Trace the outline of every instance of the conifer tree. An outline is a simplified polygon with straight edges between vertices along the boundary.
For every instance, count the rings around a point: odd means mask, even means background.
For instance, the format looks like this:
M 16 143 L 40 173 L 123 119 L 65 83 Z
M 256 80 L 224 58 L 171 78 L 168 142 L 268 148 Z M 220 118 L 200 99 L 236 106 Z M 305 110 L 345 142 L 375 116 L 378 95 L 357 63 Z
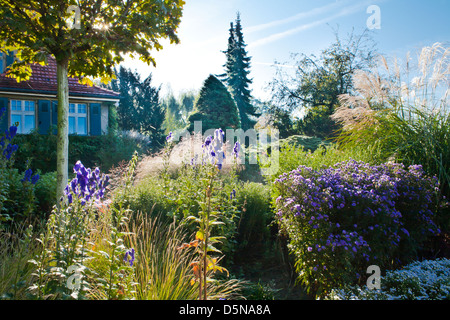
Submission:
M 117 110 L 117 118 L 118 126 L 123 130 L 134 130 L 146 134 L 151 137 L 153 141 L 159 141 L 163 135 L 162 125 L 164 120 L 165 112 L 160 102 L 159 94 L 161 89 L 152 85 L 152 73 L 142 81 L 138 72 L 120 66 L 119 72 L 115 71 L 117 78 L 111 81 L 110 85 L 105 87 L 120 92 L 120 101 Z
M 225 73 L 219 76 L 227 84 L 239 110 L 241 125 L 242 129 L 246 130 L 251 128 L 255 125 L 256 121 L 254 117 L 258 116 L 256 109 L 251 103 L 251 93 L 249 86 L 253 81 L 249 79 L 250 69 L 250 59 L 246 50 L 246 45 L 243 36 L 241 21 L 239 13 L 237 15 L 235 26 L 232 22 L 230 25 L 228 43 L 228 48 L 224 52 L 227 58 L 225 65 Z
M 205 81 L 203 86 L 200 91 L 199 96 L 195 104 L 193 113 L 189 116 L 188 120 L 190 124 L 188 128 L 189 132 L 194 130 L 194 121 L 202 121 L 202 133 L 208 129 L 216 129 L 220 128 L 225 131 L 227 129 L 235 129 L 239 128 L 239 117 L 237 107 L 231 95 L 223 83 L 213 75 L 210 75 Z

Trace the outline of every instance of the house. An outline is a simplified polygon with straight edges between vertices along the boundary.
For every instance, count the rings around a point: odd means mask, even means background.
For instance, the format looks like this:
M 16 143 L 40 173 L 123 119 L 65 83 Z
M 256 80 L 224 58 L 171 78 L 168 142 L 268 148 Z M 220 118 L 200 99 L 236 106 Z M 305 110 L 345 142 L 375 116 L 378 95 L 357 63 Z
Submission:
M 31 64 L 32 74 L 29 80 L 18 82 L 14 79 L 6 76 L 7 67 L 14 62 L 14 54 L 0 53 L 0 109 L 5 107 L 7 111 L 0 121 L 0 132 L 4 132 L 11 124 L 19 123 L 17 133 L 26 135 L 36 128 L 40 134 L 48 134 L 51 126 L 57 124 L 57 89 L 56 60 L 49 56 L 47 65 Z M 69 134 L 86 135 L 92 136 L 104 134 L 108 131 L 108 114 L 109 106 L 119 102 L 119 93 L 100 87 L 80 84 L 77 78 L 69 78 Z

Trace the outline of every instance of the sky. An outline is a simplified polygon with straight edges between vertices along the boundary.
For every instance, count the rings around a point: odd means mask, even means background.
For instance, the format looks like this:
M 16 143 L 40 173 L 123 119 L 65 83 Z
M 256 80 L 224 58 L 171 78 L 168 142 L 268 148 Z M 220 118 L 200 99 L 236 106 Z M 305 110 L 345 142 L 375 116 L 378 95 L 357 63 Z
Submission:
M 270 99 L 268 84 L 275 77 L 276 71 L 275 62 L 293 66 L 295 60 L 291 60 L 291 55 L 297 53 L 318 55 L 335 41 L 335 29 L 343 40 L 353 29 L 355 34 L 359 34 L 369 27 L 378 52 L 390 56 L 404 57 L 408 51 L 413 55 L 421 48 L 439 42 L 448 44 L 450 40 L 450 0 L 444 0 L 275 0 L 185 0 L 181 22 L 177 34 L 180 40 L 180 44 L 171 44 L 167 41 L 162 41 L 163 49 L 154 53 L 156 67 L 146 65 L 138 60 L 126 59 L 123 65 L 137 71 L 145 78 L 151 73 L 153 85 L 162 87 L 162 95 L 172 91 L 175 96 L 184 91 L 200 89 L 205 79 L 211 74 L 220 74 L 224 72 L 225 55 L 230 23 L 235 21 L 238 11 L 240 15 L 246 47 L 251 60 L 250 78 L 253 82 L 250 88 L 254 97 L 264 101 Z M 379 12 L 371 10 L 375 5 Z M 374 27 L 374 22 L 379 22 L 379 26 Z

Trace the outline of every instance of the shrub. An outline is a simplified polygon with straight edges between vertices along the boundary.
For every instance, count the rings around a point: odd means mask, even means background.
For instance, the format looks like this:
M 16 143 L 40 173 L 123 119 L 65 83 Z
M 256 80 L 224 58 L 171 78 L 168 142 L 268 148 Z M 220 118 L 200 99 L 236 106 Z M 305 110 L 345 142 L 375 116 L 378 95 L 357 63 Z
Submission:
M 151 146 L 148 137 L 139 134 L 135 132 L 122 131 L 100 136 L 85 136 L 69 135 L 69 163 L 75 164 L 79 160 L 88 167 L 101 167 L 103 171 L 108 171 L 112 166 L 118 164 L 121 160 L 130 161 L 134 152 L 144 153 L 148 151 Z M 28 162 L 29 167 L 38 168 L 44 173 L 56 171 L 56 136 L 51 134 L 47 135 L 41 135 L 36 131 L 30 134 L 16 136 L 16 142 L 21 146 L 16 154 L 16 167 L 24 171 Z
M 237 205 L 241 213 L 237 228 L 237 233 L 236 238 L 238 255 L 245 259 L 263 253 L 268 247 L 270 243 L 270 230 L 269 226 L 273 220 L 273 212 L 271 206 L 270 188 L 266 185 L 260 183 L 250 182 L 239 184 L 237 191 Z
M 41 175 L 39 181 L 35 186 L 35 194 L 37 201 L 37 210 L 43 214 L 50 213 L 53 207 L 56 203 L 56 172 L 49 172 Z
M 334 290 L 325 298 L 332 300 L 450 300 L 450 259 L 442 259 L 433 260 L 417 261 L 405 266 L 402 270 L 387 271 L 385 276 L 380 277 L 381 290 L 370 290 L 367 286 L 362 287 L 352 286 L 342 289 Z
M 333 144 L 318 146 L 313 152 L 307 149 L 301 144 L 290 143 L 286 141 L 285 143 L 281 142 L 279 149 L 279 166 L 277 171 L 265 176 L 267 182 L 272 182 L 281 174 L 296 169 L 298 166 L 303 165 L 316 170 L 333 165 L 338 162 L 347 161 L 351 159 L 368 162 L 375 165 L 377 163 L 372 163 L 370 155 L 361 148 L 356 147 L 350 150 L 340 150 L 337 146 Z M 259 165 L 263 168 L 271 165 L 275 160 L 269 161 L 260 161 Z
M 17 125 L 12 125 L 5 132 L 0 135 L 0 224 L 6 221 L 10 226 L 17 222 L 19 227 L 22 222 L 31 219 L 36 205 L 35 190 L 35 185 L 40 177 L 38 173 L 33 175 L 33 171 L 29 166 L 28 160 L 22 174 L 15 167 L 15 159 L 19 147 L 16 141 Z M 4 115 L 7 108 L 0 108 L 0 120 Z M 1 228 L 5 225 L 0 225 Z
M 429 236 L 440 232 L 433 221 L 438 191 L 437 178 L 427 178 L 420 166 L 410 166 L 407 171 L 402 164 L 388 163 L 376 166 L 353 160 L 339 163 L 331 167 L 317 171 L 304 166 L 280 176 L 274 184 L 279 196 L 276 200 L 277 215 L 281 228 L 289 237 L 289 248 L 296 260 L 295 264 L 299 280 L 303 282 L 309 291 L 322 295 L 332 288 L 338 288 L 346 283 L 358 283 L 361 279 L 361 275 L 368 266 L 374 264 L 384 268 L 401 266 L 415 258 Z

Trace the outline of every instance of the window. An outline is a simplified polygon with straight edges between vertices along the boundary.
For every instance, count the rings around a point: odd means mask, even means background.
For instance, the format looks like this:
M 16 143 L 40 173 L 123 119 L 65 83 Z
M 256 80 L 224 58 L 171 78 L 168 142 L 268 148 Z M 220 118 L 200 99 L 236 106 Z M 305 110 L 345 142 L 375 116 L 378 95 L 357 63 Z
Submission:
M 11 124 L 19 123 L 17 133 L 25 134 L 30 133 L 32 129 L 35 129 L 36 116 L 35 111 L 35 102 L 26 100 L 11 100 Z
M 69 134 L 87 135 L 87 104 L 77 104 L 69 103 Z

